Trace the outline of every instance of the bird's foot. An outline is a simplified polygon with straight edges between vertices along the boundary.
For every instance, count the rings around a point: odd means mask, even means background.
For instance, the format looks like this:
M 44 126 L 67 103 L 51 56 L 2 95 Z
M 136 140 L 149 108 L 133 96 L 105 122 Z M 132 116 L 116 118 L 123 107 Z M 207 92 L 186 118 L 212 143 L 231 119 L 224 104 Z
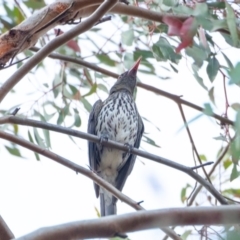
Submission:
M 100 146 L 102 147 L 104 141 L 108 142 L 107 141 L 109 140 L 108 136 L 104 135 L 100 137 Z
M 128 149 L 127 154 L 131 154 L 132 151 L 134 147 L 131 145 L 127 143 L 123 144 L 127 147 L 128 147 Z

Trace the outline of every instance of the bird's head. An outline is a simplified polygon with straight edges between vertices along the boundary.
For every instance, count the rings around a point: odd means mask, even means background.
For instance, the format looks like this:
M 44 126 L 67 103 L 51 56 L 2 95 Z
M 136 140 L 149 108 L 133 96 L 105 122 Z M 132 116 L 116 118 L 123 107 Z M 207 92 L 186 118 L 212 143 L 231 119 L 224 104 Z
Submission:
M 136 78 L 138 67 L 140 63 L 141 59 L 141 56 L 134 64 L 131 69 L 123 73 L 119 76 L 117 81 L 113 86 L 110 91 L 110 95 L 111 94 L 118 91 L 125 90 L 129 91 L 132 95 L 133 94 L 135 86 L 136 86 Z

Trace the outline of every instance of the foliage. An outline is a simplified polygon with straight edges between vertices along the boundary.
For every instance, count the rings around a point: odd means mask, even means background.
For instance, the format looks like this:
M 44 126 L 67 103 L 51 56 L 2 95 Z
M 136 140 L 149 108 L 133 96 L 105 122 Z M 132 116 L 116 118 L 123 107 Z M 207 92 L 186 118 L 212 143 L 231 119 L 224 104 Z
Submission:
M 216 81 L 222 81 L 225 87 L 240 87 L 240 63 L 236 63 L 231 60 L 231 56 L 227 56 L 221 45 L 228 44 L 230 48 L 239 48 L 240 44 L 239 37 L 239 6 L 231 2 L 208 1 L 204 2 L 166 0 L 150 1 L 138 0 L 139 6 L 159 12 L 173 13 L 176 17 L 166 15 L 161 23 L 144 19 L 128 17 L 124 15 L 115 16 L 116 31 L 112 37 L 104 33 L 104 23 L 94 27 L 89 31 L 72 40 L 55 51 L 60 54 L 85 60 L 115 72 L 117 67 L 122 70 L 122 66 L 127 69 L 140 55 L 142 59 L 140 71 L 145 76 L 155 76 L 159 79 L 166 80 L 171 78 L 170 73 L 174 71 L 177 75 L 179 63 L 186 60 L 191 66 L 192 80 L 197 82 L 209 97 L 209 101 L 203 105 L 203 112 L 207 117 L 212 116 L 217 108 L 214 93 Z M 47 75 L 49 59 L 46 59 L 28 74 L 29 82 L 33 84 L 28 93 L 32 98 L 31 104 L 27 103 L 24 107 L 25 111 L 20 114 L 45 122 L 49 122 L 71 128 L 79 128 L 91 109 L 93 103 L 98 97 L 103 98 L 107 95 L 111 84 L 108 84 L 109 76 L 100 73 L 74 63 L 60 60 L 54 65 L 57 69 L 51 69 L 51 74 Z M 239 200 L 240 194 L 240 189 L 229 187 L 229 184 L 240 176 L 239 164 L 240 154 L 240 102 L 228 103 L 226 90 L 224 94 L 226 107 L 223 116 L 227 118 L 229 109 L 235 112 L 235 125 L 232 127 L 223 122 L 218 123 L 222 129 L 221 133 L 214 138 L 224 146 L 229 143 L 229 148 L 226 154 L 220 159 L 219 164 L 223 167 L 224 173 L 214 172 L 211 179 L 216 180 L 219 174 L 224 176 L 226 184 L 222 186 L 222 194 L 233 200 Z M 21 3 L 22 9 L 12 3 L 4 1 L 2 6 L 0 27 L 2 34 L 24 20 L 24 11 L 29 16 L 32 12 L 44 6 L 44 1 L 25 0 Z M 19 133 L 18 125 L 3 125 L 1 129 L 24 137 L 30 141 L 46 149 L 51 149 L 51 134 L 49 130 L 44 130 L 28 128 L 27 134 Z M 180 198 L 184 205 L 191 196 L 190 191 L 196 190 L 188 183 L 181 191 Z M 24 158 L 19 146 L 7 143 L 4 148 L 12 155 Z M 41 47 L 55 37 L 57 31 L 52 29 L 39 42 L 37 46 Z M 152 146 L 159 148 L 159 139 L 154 139 L 145 132 L 143 141 Z M 0 115 L 3 116 L 12 112 L 20 103 L 16 102 L 7 109 L 1 109 Z M 17 55 L 15 61 L 20 60 L 32 55 L 32 51 L 25 51 L 24 53 Z M 154 125 L 153 121 L 145 116 L 144 122 L 153 126 L 156 131 L 160 131 L 158 127 Z M 160 74 L 153 62 L 160 62 L 163 69 Z M 184 233 L 184 240 L 191 234 L 193 230 L 189 230 Z M 15 89 L 9 94 L 13 97 L 20 93 Z M 202 161 L 207 161 L 207 157 L 203 154 L 198 155 Z M 34 76 L 43 74 L 40 80 L 35 81 Z M 36 159 L 40 161 L 40 155 L 34 153 Z M 64 32 L 72 26 L 62 27 Z M 222 146 L 217 156 L 221 156 Z M 22 63 L 18 63 L 16 68 L 20 67 Z M 137 90 L 136 99 L 140 95 Z M 186 125 L 192 125 L 191 121 Z M 135 0 L 129 3 L 134 4 Z M 158 83 L 154 83 L 156 88 Z M 70 137 L 74 144 L 74 139 Z

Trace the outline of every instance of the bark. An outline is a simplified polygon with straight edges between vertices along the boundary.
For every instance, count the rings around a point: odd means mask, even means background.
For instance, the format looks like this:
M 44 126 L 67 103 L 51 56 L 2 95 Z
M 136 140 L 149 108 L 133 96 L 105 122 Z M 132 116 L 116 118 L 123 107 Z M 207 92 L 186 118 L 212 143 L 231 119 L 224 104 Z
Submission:
M 61 0 L 53 3 L 35 12 L 35 13 L 18 25 L 0 36 L 0 67 L 5 66 L 8 61 L 13 59 L 17 54 L 35 45 L 39 38 L 45 34 L 48 31 L 58 25 L 69 23 L 74 21 L 88 16 L 92 14 L 103 1 L 104 0 Z M 140 17 L 146 19 L 159 22 L 162 22 L 162 17 L 166 15 L 171 16 L 171 14 L 165 13 L 156 12 L 142 8 L 134 6 L 127 5 L 124 3 L 119 2 L 109 11 L 112 13 L 123 14 L 136 17 Z M 187 16 L 181 15 L 176 15 L 179 19 L 183 20 L 187 18 Z

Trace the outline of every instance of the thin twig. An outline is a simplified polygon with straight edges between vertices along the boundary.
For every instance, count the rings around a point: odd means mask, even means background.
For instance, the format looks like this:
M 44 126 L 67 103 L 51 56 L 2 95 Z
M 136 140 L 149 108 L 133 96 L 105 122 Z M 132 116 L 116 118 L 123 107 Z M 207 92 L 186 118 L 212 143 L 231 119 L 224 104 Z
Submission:
M 227 204 L 227 202 L 223 196 L 208 182 L 190 168 L 173 161 L 167 159 L 138 149 L 134 148 L 131 149 L 131 153 L 151 160 L 165 165 L 181 171 L 185 173 L 190 176 L 201 184 L 222 204 Z M 0 124 L 11 123 L 41 128 L 77 137 L 90 141 L 97 143 L 100 143 L 100 138 L 94 135 L 67 128 L 52 124 L 42 122 L 34 120 L 29 120 L 29 119 L 12 116 L 8 116 L 6 117 L 0 118 Z M 109 140 L 103 140 L 101 144 L 121 150 L 128 152 L 129 148 L 126 145 Z
M 215 163 L 210 171 L 209 170 L 208 176 L 211 177 L 211 176 L 215 170 L 215 169 L 219 164 L 222 160 L 226 154 L 229 148 L 230 144 L 228 144 L 222 152 Z M 202 185 L 199 185 L 198 187 L 192 196 L 188 203 L 188 206 L 191 206 L 193 203 L 198 194 L 201 190 L 202 189 Z
M 212 160 L 211 162 L 207 162 L 200 165 L 198 165 L 190 168 L 193 170 L 200 168 L 204 166 L 212 165 L 214 163 Z
M 95 26 L 105 22 L 108 21 L 110 21 L 112 18 L 112 16 L 108 16 L 101 18 L 95 25 Z
M 99 72 L 103 74 L 114 78 L 118 78 L 120 76 L 119 75 L 115 73 L 100 67 L 95 64 L 90 63 L 81 59 L 65 56 L 61 54 L 56 53 L 52 53 L 48 55 L 48 57 L 53 59 L 57 59 L 73 63 L 75 63 L 88 68 L 95 71 Z M 204 112 L 204 108 L 187 101 L 183 99 L 177 95 L 172 94 L 157 88 L 140 82 L 139 83 L 138 81 L 137 86 L 144 89 L 155 93 L 170 99 L 174 101 L 179 104 L 185 105 L 198 111 L 203 112 Z M 213 113 L 211 117 L 212 117 L 220 121 L 220 123 L 233 125 L 235 123 L 234 122 L 217 114 Z M 35 47 L 33 47 L 29 49 L 35 52 L 39 51 L 39 48 Z
M 6 69 L 13 66 L 14 65 L 15 65 L 28 59 L 29 58 L 31 57 L 28 56 L 24 58 L 16 61 L 17 62 L 11 63 L 7 66 L 1 67 L 0 65 L 0 71 L 2 69 Z
M 210 183 L 212 184 L 210 179 L 205 169 L 199 154 L 198 152 L 192 136 L 190 130 L 182 107 L 181 104 L 178 104 L 179 109 L 184 123 L 188 134 L 189 139 L 191 143 L 193 149 L 196 155 L 200 165 L 202 165 L 202 168 L 206 178 L 209 182 Z

